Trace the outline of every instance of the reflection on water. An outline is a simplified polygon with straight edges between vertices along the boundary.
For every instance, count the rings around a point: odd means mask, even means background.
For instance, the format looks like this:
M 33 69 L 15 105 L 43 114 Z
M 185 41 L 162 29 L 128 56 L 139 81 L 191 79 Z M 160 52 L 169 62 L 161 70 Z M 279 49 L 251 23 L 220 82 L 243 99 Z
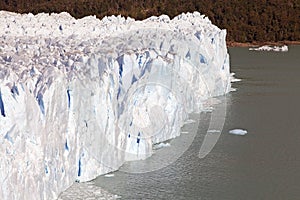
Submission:
M 237 91 L 227 95 L 226 119 L 222 133 L 217 143 L 211 152 L 204 159 L 199 159 L 199 149 L 209 127 L 211 113 L 202 113 L 197 117 L 200 121 L 197 133 L 193 138 L 193 142 L 180 158 L 170 165 L 152 172 L 134 174 L 120 171 L 115 173 L 114 177 L 108 178 L 102 176 L 95 180 L 96 184 L 113 193 L 122 196 L 122 199 L 298 199 L 300 195 L 300 175 L 298 171 L 300 167 L 300 120 L 299 116 L 300 88 L 300 46 L 291 46 L 288 53 L 264 52 L 256 52 L 250 51 L 246 48 L 230 48 L 232 70 L 242 81 L 233 84 Z M 228 134 L 229 130 L 234 128 L 243 128 L 248 130 L 248 134 L 244 136 L 239 136 Z M 178 140 L 184 142 L 184 136 Z

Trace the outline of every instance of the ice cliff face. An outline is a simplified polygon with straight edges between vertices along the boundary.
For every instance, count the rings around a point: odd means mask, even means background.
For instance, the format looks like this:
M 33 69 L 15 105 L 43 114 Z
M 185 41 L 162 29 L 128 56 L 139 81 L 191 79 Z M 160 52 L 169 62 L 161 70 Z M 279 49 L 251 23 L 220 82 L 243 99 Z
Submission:
M 171 20 L 166 16 L 154 17 L 141 21 L 119 17 L 107 17 L 101 20 L 91 17 L 76 20 L 66 13 L 54 14 L 23 15 L 0 11 L 0 143 L 0 195 L 1 199 L 51 199 L 56 197 L 76 180 L 88 181 L 101 174 L 118 169 L 127 160 L 144 159 L 151 155 L 153 144 L 178 136 L 188 113 L 201 111 L 201 103 L 209 97 L 225 94 L 230 88 L 229 58 L 227 52 L 225 40 L 226 31 L 216 27 L 205 17 L 196 12 L 180 15 Z

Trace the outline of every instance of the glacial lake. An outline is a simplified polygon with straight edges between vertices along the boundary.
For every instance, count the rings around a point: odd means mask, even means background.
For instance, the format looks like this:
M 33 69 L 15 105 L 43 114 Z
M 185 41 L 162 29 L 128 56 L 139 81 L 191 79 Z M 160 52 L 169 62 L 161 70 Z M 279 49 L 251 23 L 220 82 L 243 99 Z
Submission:
M 115 172 L 113 177 L 100 176 L 93 182 L 97 185 L 114 194 L 120 195 L 122 199 L 215 199 L 219 200 L 262 199 L 300 199 L 300 111 L 300 46 L 289 46 L 289 52 L 260 52 L 250 51 L 246 48 L 229 48 L 231 63 L 231 71 L 236 73 L 236 77 L 243 80 L 232 84 L 236 91 L 230 93 L 219 100 L 226 101 L 226 114 L 224 126 L 216 144 L 210 153 L 202 159 L 198 158 L 200 146 L 203 142 L 211 120 L 211 113 L 202 113 L 195 116 L 199 121 L 197 125 L 195 136 L 189 138 L 188 133 L 176 140 L 181 141 L 186 139 L 192 141 L 185 152 L 176 160 L 163 168 L 145 173 L 130 173 L 122 171 Z M 241 128 L 248 130 L 248 134 L 241 136 L 228 134 L 230 129 Z

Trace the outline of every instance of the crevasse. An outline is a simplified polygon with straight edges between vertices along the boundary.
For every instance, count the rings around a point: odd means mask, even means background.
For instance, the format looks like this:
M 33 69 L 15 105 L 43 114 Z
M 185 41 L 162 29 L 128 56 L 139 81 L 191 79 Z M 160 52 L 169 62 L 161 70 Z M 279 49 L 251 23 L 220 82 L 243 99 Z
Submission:
M 153 144 L 179 136 L 180 130 L 189 113 L 201 111 L 203 101 L 209 97 L 222 95 L 230 91 L 229 58 L 225 42 L 226 32 L 213 25 L 206 17 L 197 12 L 180 15 L 171 20 L 166 16 L 152 17 L 142 21 L 120 17 L 105 17 L 101 21 L 91 16 L 76 20 L 66 13 L 54 14 L 23 15 L 0 11 L 0 143 L 0 180 L 1 186 L 0 195 L 1 199 L 54 199 L 75 181 L 89 181 L 99 175 L 118 169 L 125 161 L 143 159 L 151 156 Z

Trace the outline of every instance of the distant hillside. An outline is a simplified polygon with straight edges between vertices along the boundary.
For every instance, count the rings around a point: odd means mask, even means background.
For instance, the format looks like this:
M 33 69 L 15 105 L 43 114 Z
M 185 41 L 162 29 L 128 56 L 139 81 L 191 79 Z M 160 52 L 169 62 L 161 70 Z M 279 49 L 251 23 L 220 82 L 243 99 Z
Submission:
M 78 18 L 88 15 L 95 15 L 100 18 L 106 15 L 118 15 L 129 16 L 138 19 L 143 19 L 153 15 L 157 15 L 166 14 L 172 17 L 184 12 L 197 10 L 206 15 L 212 20 L 212 22 L 221 28 L 226 28 L 228 31 L 227 41 L 244 42 L 259 42 L 296 41 L 300 41 L 300 0 L 227 0 L 223 1 L 211 0 L 122 0 L 18 0 L 0 0 L 0 9 L 23 13 L 31 12 L 35 14 L 41 12 L 59 12 L 66 11 L 75 17 Z

